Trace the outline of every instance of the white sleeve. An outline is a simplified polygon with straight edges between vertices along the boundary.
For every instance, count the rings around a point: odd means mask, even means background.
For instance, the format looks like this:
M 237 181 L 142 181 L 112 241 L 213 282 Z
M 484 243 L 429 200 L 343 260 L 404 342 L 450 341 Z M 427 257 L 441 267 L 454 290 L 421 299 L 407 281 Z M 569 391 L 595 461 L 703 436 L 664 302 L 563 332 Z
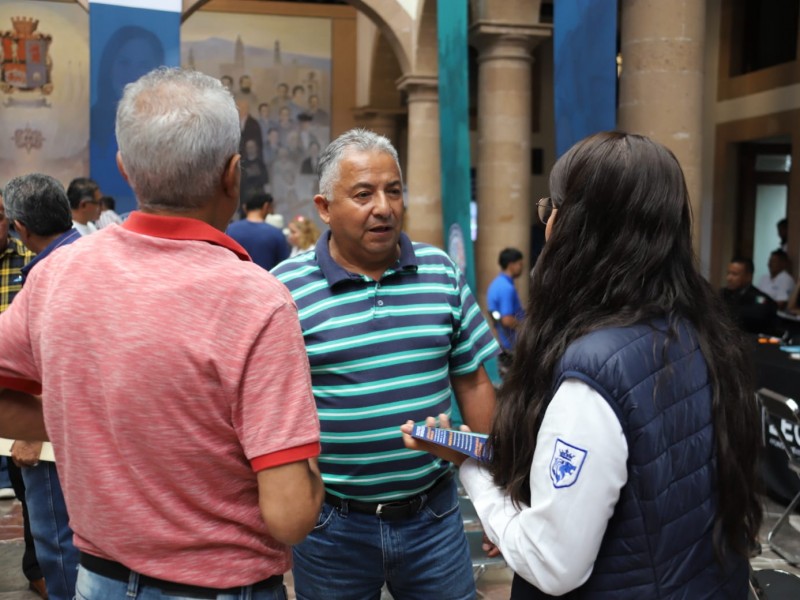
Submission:
M 792 293 L 794 289 L 795 285 L 795 281 L 790 274 L 785 271 L 781 274 L 786 276 L 783 279 L 782 292 L 785 292 L 786 297 L 785 300 L 788 300 Z
M 508 565 L 513 571 L 545 593 L 555 596 L 563 595 L 583 584 L 590 576 L 608 523 L 627 478 L 628 447 L 619 420 L 605 399 L 587 384 L 575 379 L 568 379 L 561 384 L 547 409 L 538 435 L 531 468 L 531 507 L 522 505 L 517 510 L 503 490 L 496 487 L 488 471 L 471 458 L 461 465 L 460 478 L 475 507 L 487 535 L 500 549 Z

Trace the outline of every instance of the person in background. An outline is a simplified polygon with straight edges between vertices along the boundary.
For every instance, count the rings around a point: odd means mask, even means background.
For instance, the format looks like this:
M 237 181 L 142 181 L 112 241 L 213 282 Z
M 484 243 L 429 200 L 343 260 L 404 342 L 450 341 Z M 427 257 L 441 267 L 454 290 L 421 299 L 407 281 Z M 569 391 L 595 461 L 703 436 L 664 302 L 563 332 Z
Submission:
M 285 106 L 280 109 L 278 113 L 278 118 L 276 123 L 276 127 L 279 133 L 279 143 L 282 149 L 287 147 L 289 133 L 297 131 L 297 125 L 295 120 L 291 116 L 291 111 L 289 107 Z
M 246 141 L 242 156 L 241 165 L 242 177 L 241 175 L 240 194 L 244 203 L 250 196 L 255 194 L 262 196 L 266 193 L 269 188 L 269 173 L 267 167 L 262 159 L 262 155 L 255 141 L 251 139 Z
M 326 127 L 330 126 L 330 118 L 328 113 L 324 110 L 320 108 L 319 96 L 315 94 L 311 94 L 309 97 L 309 107 L 306 112 L 311 116 L 315 125 Z
M 429 455 L 407 452 L 394 424 L 400 418 L 423 418 L 430 407 L 449 412 L 454 395 L 465 421 L 478 431 L 489 429 L 494 408 L 494 390 L 482 364 L 499 350 L 461 271 L 443 250 L 411 241 L 403 232 L 403 185 L 397 152 L 386 137 L 357 128 L 343 134 L 326 148 L 320 159 L 320 193 L 313 198 L 321 219 L 330 227 L 311 251 L 283 262 L 272 272 L 288 287 L 296 301 L 312 372 L 312 383 L 324 438 L 320 464 L 327 495 L 316 528 L 294 551 L 294 581 L 298 600 L 316 600 L 333 597 L 342 600 L 377 599 L 385 582 L 394 600 L 418 599 L 473 600 L 476 594 L 470 557 L 455 485 L 447 465 Z
M 788 221 L 785 217 L 776 224 L 778 234 L 780 241 L 780 245 L 778 249 L 784 251 L 782 252 L 788 253 L 788 245 L 787 241 L 788 237 Z
M 259 105 L 259 100 L 252 88 L 252 80 L 250 76 L 246 74 L 239 77 L 239 91 L 233 94 L 236 100 L 243 99 L 247 101 L 249 112 L 256 110 Z
M 279 229 L 284 236 L 284 238 L 288 238 L 288 228 L 285 227 L 285 223 L 283 215 L 279 214 L 274 211 L 266 215 L 265 222 Z M 291 245 L 290 248 L 291 251 Z
M 784 309 L 794 289 L 794 279 L 789 273 L 789 255 L 782 250 L 773 250 L 769 256 L 769 261 L 766 266 L 769 270 L 769 275 L 762 275 L 758 282 L 758 288 L 774 300 L 780 310 Z
M 258 105 L 258 112 L 257 121 L 261 130 L 262 146 L 266 149 L 269 130 L 274 126 L 274 121 L 271 116 L 270 106 L 267 102 L 263 102 Z
M 289 84 L 282 82 L 276 86 L 277 94 L 269 102 L 269 104 L 272 109 L 273 114 L 285 107 L 288 107 L 291 100 L 289 93 Z
M 288 225 L 288 234 L 287 239 L 291 247 L 290 257 L 294 257 L 298 254 L 309 251 L 314 247 L 320 235 L 319 231 L 314 221 L 302 215 L 297 215 Z
M 506 372 L 510 365 L 516 340 L 516 336 L 524 314 L 515 285 L 515 280 L 519 278 L 523 271 L 523 255 L 521 251 L 515 248 L 506 248 L 500 252 L 498 260 L 501 270 L 500 274 L 492 281 L 487 292 L 487 303 L 489 312 L 492 318 L 500 345 L 503 352 L 499 359 L 502 371 Z
M 317 174 L 319 160 L 320 146 L 317 141 L 312 141 L 308 148 L 308 156 L 303 161 L 301 165 L 300 174 L 313 175 Z
M 291 118 L 296 122 L 299 115 L 307 109 L 306 102 L 306 91 L 304 86 L 300 85 L 295 85 L 292 89 L 292 97 L 288 104 L 291 112 Z
M 729 264 L 726 277 L 726 286 L 719 292 L 728 310 L 730 315 L 743 331 L 756 334 L 772 334 L 777 332 L 777 303 L 766 293 L 752 285 L 754 266 L 752 260 L 745 257 L 738 256 L 733 258 Z
M 315 459 L 319 452 L 320 430 L 312 393 L 309 369 L 295 306 L 285 286 L 251 261 L 242 247 L 223 233 L 239 203 L 239 118 L 232 96 L 218 80 L 196 71 L 158 68 L 126 87 L 117 111 L 118 167 L 136 194 L 139 208 L 124 222 L 57 251 L 32 272 L 9 310 L 0 317 L 0 437 L 52 441 L 80 560 L 75 596 L 87 600 L 176 597 L 245 597 L 255 600 L 284 600 L 283 574 L 291 566 L 291 546 L 300 542 L 315 525 L 324 493 Z M 117 319 L 98 319 L 95 307 L 113 306 Z
M 31 531 L 23 477 L 20 469 L 10 457 L 0 456 L 0 499 L 11 499 L 15 497 L 21 502 L 23 519 L 24 550 L 22 560 L 22 571 L 28 581 L 29 588 L 43 598 L 47 598 L 47 590 L 44 576 L 36 555 L 35 544 Z M 33 260 L 34 254 L 18 239 L 9 235 L 10 222 L 6 214 L 2 189 L 0 189 L 0 315 L 6 310 L 22 287 L 23 278 L 21 270 Z
M 517 342 L 517 357 L 500 391 L 489 446 L 494 454 L 486 465 L 409 437 L 413 422 L 401 426 L 409 449 L 427 449 L 460 465 L 459 475 L 486 532 L 515 572 L 511 600 L 641 598 L 742 599 L 748 597 L 749 553 L 756 541 L 762 517 L 757 471 L 760 442 L 760 417 L 751 380 L 747 344 L 727 314 L 719 297 L 700 273 L 692 244 L 691 205 L 680 165 L 670 150 L 643 136 L 605 131 L 578 142 L 556 162 L 550 176 L 550 203 L 544 213 L 547 241 L 535 268 L 527 314 Z M 445 414 L 439 424 L 450 425 Z
M 268 130 L 263 152 L 263 159 L 266 166 L 270 169 L 277 159 L 280 149 L 281 151 L 280 136 L 280 132 L 276 127 L 272 127 Z
M 99 230 L 94 223 L 101 216 L 101 200 L 102 194 L 96 182 L 88 177 L 80 177 L 72 180 L 67 189 L 67 196 L 71 207 L 73 226 L 83 237 Z
M 57 467 L 54 462 L 40 459 L 43 445 L 41 441 L 16 440 L 12 447 L 12 459 L 21 468 L 30 519 L 31 532 L 35 543 L 38 560 L 45 578 L 48 595 L 51 600 L 72 600 L 75 596 L 79 554 L 73 542 L 73 533 L 69 526 L 69 518 Z M 25 281 L 33 270 L 40 267 L 52 253 L 77 241 L 82 236 L 72 226 L 70 205 L 63 187 L 57 180 L 46 175 L 36 173 L 13 178 L 6 187 L 7 214 L 26 247 L 36 253 L 34 259 L 21 270 Z
M 21 241 L 9 234 L 10 222 L 7 217 L 4 202 L 2 186 L 0 189 L 0 313 L 5 311 L 22 286 L 22 268 L 32 260 L 34 255 Z M 12 499 L 16 497 L 9 475 L 6 457 L 0 456 L 0 499 Z
M 245 218 L 230 224 L 225 232 L 240 244 L 248 253 L 253 261 L 264 269 L 269 270 L 285 259 L 289 257 L 290 249 L 286 239 L 281 230 L 265 222 L 266 218 L 273 210 L 273 199 L 270 194 L 258 193 L 249 197 L 244 204 Z
M 255 155 L 260 157 L 263 150 L 262 143 L 261 130 L 257 121 L 249 114 L 250 106 L 249 102 L 246 97 L 241 97 L 236 99 L 236 104 L 240 119 L 241 137 L 239 153 L 243 156 L 247 155 L 247 144 L 252 141 L 256 148 Z
M 115 208 L 116 204 L 114 198 L 109 196 L 102 196 L 100 199 L 101 211 L 100 216 L 96 222 L 97 229 L 102 229 L 113 223 L 114 224 L 122 225 L 122 218 L 116 213 Z

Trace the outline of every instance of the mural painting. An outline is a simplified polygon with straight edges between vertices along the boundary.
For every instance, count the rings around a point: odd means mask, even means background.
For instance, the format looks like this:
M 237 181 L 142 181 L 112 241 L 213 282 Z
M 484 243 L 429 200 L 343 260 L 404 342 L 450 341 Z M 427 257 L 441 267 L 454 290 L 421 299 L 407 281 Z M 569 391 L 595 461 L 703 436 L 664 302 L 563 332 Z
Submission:
M 273 195 L 275 212 L 284 216 L 286 223 L 299 215 L 317 220 L 312 198 L 318 192 L 317 163 L 320 152 L 330 140 L 331 23 L 330 19 L 208 12 L 200 11 L 189 18 L 181 30 L 182 64 L 219 78 L 232 92 L 240 114 L 242 133 L 240 152 L 242 156 L 242 199 L 253 193 L 267 192 Z

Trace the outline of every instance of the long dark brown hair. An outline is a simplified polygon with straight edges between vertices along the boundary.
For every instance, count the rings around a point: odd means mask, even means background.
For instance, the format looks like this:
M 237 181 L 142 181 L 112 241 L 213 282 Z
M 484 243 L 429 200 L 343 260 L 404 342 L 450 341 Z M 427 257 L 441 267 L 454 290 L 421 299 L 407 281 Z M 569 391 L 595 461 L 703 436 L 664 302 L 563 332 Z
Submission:
M 526 318 L 515 349 L 515 360 L 501 390 L 490 442 L 495 456 L 490 466 L 496 483 L 507 490 L 514 502 L 530 503 L 530 467 L 542 418 L 553 393 L 554 369 L 570 343 L 593 330 L 644 323 L 660 317 L 673 325 L 684 319 L 695 328 L 713 389 L 712 410 L 715 430 L 718 510 L 715 525 L 715 546 L 723 551 L 722 536 L 735 551 L 746 555 L 758 532 L 762 514 L 757 491 L 758 413 L 753 391 L 750 366 L 741 335 L 730 320 L 718 294 L 700 274 L 692 245 L 691 210 L 683 173 L 672 152 L 646 137 L 618 132 L 595 134 L 572 147 L 555 165 L 550 175 L 550 193 L 557 211 L 550 236 L 535 266 Z

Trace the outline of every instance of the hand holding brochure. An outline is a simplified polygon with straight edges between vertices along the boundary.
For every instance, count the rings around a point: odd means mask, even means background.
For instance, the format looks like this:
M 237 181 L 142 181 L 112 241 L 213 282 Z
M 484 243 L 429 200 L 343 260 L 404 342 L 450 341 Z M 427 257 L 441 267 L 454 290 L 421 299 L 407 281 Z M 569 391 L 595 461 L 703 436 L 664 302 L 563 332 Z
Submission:
M 446 447 L 481 461 L 487 461 L 491 459 L 491 454 L 486 447 L 486 441 L 489 435 L 477 433 L 430 427 L 423 425 L 415 425 L 411 433 L 412 437 Z
M 42 448 L 39 458 L 39 460 L 46 461 L 55 462 L 54 454 L 51 442 L 44 442 Z M 11 450 L 14 440 L 4 438 L 0 438 L 0 456 L 11 456 Z

